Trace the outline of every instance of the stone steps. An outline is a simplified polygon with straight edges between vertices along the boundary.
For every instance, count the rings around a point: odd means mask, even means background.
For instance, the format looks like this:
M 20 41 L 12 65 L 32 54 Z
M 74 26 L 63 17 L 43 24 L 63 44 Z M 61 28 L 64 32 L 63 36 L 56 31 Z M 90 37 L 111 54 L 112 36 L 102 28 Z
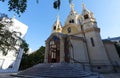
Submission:
M 39 64 L 32 67 L 28 69 L 18 73 L 18 75 L 32 76 L 39 77 L 50 77 L 54 78 L 52 77 L 57 78 L 86 78 L 92 76 L 90 77 L 96 78 L 99 76 L 97 74 L 93 74 L 93 73 L 88 71 L 84 71 L 80 64 L 76 64 L 66 63 L 48 63 L 50 64 L 46 63 L 47 64 L 43 63 L 43 64 Z

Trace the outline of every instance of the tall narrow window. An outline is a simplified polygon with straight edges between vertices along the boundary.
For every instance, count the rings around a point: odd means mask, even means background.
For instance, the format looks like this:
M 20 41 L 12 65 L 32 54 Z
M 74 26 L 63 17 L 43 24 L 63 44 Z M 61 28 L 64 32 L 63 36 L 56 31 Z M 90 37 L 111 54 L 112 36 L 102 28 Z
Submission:
M 95 46 L 93 38 L 91 36 L 90 40 L 91 38 L 91 43 L 93 47 Z
M 74 20 L 72 18 L 71 22 L 74 23 Z

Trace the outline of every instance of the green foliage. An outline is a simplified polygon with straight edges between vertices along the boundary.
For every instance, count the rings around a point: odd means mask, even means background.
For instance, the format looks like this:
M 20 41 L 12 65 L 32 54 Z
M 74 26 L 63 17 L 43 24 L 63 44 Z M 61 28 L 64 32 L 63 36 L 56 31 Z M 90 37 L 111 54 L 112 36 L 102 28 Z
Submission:
M 8 6 L 9 10 L 9 11 L 13 11 L 19 15 L 20 17 L 20 13 L 24 13 L 27 7 L 27 0 L 8 0 Z M 7 0 L 0 0 L 2 2 L 3 2 L 7 1 Z
M 17 53 L 18 51 L 19 53 L 19 49 L 22 48 L 23 48 L 25 53 L 26 52 L 28 51 L 28 45 L 25 40 L 21 39 L 20 35 L 21 37 L 21 33 L 19 32 L 15 32 L 17 31 L 11 30 L 10 26 L 11 27 L 13 23 L 13 21 L 8 18 L 6 14 L 0 14 L 1 19 L 0 20 L 0 50 L 2 51 L 3 55 L 7 55 L 8 52 L 13 51 Z M 8 20 L 3 20 L 3 17 L 6 19 Z
M 13 10 L 14 11 L 18 14 L 23 13 L 25 12 L 27 5 L 27 0 L 9 0 L 8 4 L 9 6 L 9 11 Z
M 18 69 L 23 70 L 30 67 L 39 63 L 43 63 L 44 59 L 45 47 L 43 46 L 41 46 L 38 50 L 29 55 L 24 53 L 21 61 L 20 68 Z
M 20 46 L 22 43 L 22 39 L 18 36 L 15 34 L 21 34 L 19 32 L 11 31 L 9 30 L 9 26 L 8 28 L 5 24 L 0 23 L 0 49 L 3 53 L 3 55 L 7 55 L 8 52 L 12 50 L 13 51 L 18 52 L 19 49 L 15 46 Z
M 19 46 L 24 49 L 24 52 L 26 55 L 29 49 L 29 46 L 25 40 L 22 40 L 22 44 Z
M 8 9 L 9 11 L 13 11 L 19 15 L 20 17 L 21 13 L 24 13 L 27 7 L 27 0 L 0 0 L 2 2 L 3 2 L 7 1 L 8 3 Z M 56 9 L 60 9 L 61 0 L 55 0 L 53 4 L 53 7 Z M 39 3 L 39 0 L 36 0 L 36 3 Z M 70 2 L 71 0 L 68 1 Z

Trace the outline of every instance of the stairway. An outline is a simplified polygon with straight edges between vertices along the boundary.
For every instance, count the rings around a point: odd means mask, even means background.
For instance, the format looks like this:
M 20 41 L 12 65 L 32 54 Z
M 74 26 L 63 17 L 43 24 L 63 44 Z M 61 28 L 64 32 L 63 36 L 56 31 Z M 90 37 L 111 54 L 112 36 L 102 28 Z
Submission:
M 20 75 L 24 76 L 22 75 L 27 76 L 31 76 L 37 78 L 35 77 L 40 77 L 55 78 L 101 78 L 97 76 L 99 75 L 91 72 L 86 71 L 85 72 L 80 64 L 63 63 L 42 63 L 44 64 L 39 64 L 32 67 L 28 69 L 18 73 L 19 77 Z

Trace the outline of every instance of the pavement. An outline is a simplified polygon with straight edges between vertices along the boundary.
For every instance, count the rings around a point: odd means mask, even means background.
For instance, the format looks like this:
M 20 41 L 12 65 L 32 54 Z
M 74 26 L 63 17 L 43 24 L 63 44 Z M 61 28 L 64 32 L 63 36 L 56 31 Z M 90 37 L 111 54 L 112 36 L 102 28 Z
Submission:
M 10 73 L 0 73 L 0 78 L 18 78 L 20 77 L 16 77 L 10 76 Z
M 104 78 L 120 78 L 120 73 L 110 73 L 108 74 L 102 74 Z
M 4 73 L 6 74 L 0 73 L 0 78 L 44 78 L 42 77 L 17 77 L 13 76 L 14 75 L 16 74 L 10 73 Z M 110 73 L 108 74 L 102 74 L 103 78 L 120 78 L 120 73 Z M 12 74 L 12 76 L 11 75 Z

